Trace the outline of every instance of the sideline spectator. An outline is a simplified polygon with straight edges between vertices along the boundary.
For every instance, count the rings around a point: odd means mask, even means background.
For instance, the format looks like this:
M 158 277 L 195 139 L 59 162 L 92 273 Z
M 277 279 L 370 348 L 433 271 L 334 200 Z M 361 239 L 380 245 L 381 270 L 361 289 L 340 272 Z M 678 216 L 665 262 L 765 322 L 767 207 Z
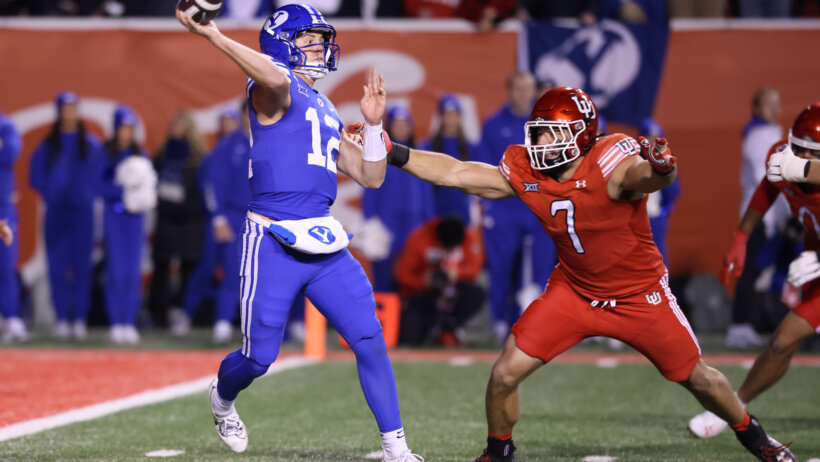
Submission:
M 38 191 L 46 206 L 44 229 L 52 302 L 56 312 L 57 322 L 53 332 L 56 339 L 65 340 L 72 336 L 78 340 L 85 340 L 87 336 L 86 320 L 90 306 L 93 267 L 91 258 L 94 242 L 94 220 L 93 205 L 97 192 L 97 185 L 103 160 L 101 142 L 93 135 L 86 132 L 85 125 L 79 114 L 79 97 L 71 92 L 60 92 L 56 98 L 57 118 L 48 136 L 37 148 L 32 156 L 30 168 L 30 181 L 33 188 Z
M 763 268 L 758 263 L 758 257 L 769 239 L 776 238 L 790 217 L 790 210 L 784 197 L 780 197 L 766 215 L 763 220 L 750 235 L 747 245 L 746 259 L 743 271 L 738 281 L 733 304 L 732 322 L 727 331 L 726 346 L 741 348 L 750 348 L 764 346 L 767 342 L 756 333 L 752 324 L 755 315 L 763 310 L 761 292 L 755 286 Z M 743 129 L 742 160 L 740 180 L 742 192 L 740 207 L 741 214 L 746 210 L 754 190 L 765 175 L 765 159 L 769 148 L 783 136 L 783 130 L 778 121 L 781 111 L 781 103 L 778 91 L 771 87 L 762 87 L 755 92 L 752 101 L 752 118 Z
M 157 223 L 154 235 L 152 256 L 154 272 L 150 287 L 149 306 L 153 324 L 162 327 L 167 325 L 169 317 L 178 316 L 182 303 L 182 298 L 193 270 L 201 254 L 205 216 L 202 191 L 199 179 L 199 171 L 205 151 L 204 142 L 189 111 L 184 110 L 177 113 L 170 122 L 166 138 L 155 153 L 154 164 L 158 177 L 158 202 Z M 179 262 L 180 287 L 174 291 L 170 284 L 172 259 Z M 168 313 L 169 305 L 173 306 L 172 314 Z
M 493 320 L 493 330 L 496 340 L 500 345 L 505 340 L 512 326 L 529 303 L 542 292 L 555 263 L 556 253 L 553 243 L 544 232 L 537 218 L 524 203 L 516 198 L 495 201 L 480 200 L 484 214 L 483 223 L 489 275 L 492 282 L 490 289 L 490 307 Z M 475 160 L 498 166 L 507 146 L 524 143 L 524 125 L 529 119 L 536 92 L 535 78 L 529 73 L 518 71 L 509 75 L 506 80 L 507 102 L 495 113 L 488 118 L 483 126 L 481 147 Z
M 407 237 L 413 229 L 434 217 L 433 188 L 431 184 L 418 179 L 398 168 L 388 166 L 383 185 L 377 189 L 364 189 L 362 206 L 368 230 L 375 226 L 380 226 L 374 222 L 379 221 L 381 225 L 390 235 L 389 253 L 382 259 L 373 258 L 374 288 L 377 292 L 393 291 L 397 289 L 392 270 L 395 258 L 399 255 L 404 247 Z M 391 139 L 409 147 L 415 147 L 413 117 L 405 106 L 392 106 L 385 115 L 385 125 Z
M 461 117 L 462 107 L 456 95 L 446 94 L 440 98 L 438 106 L 439 126 L 432 138 L 424 142 L 421 149 L 444 153 L 463 161 L 472 160 L 478 148 L 467 140 L 464 134 Z M 439 216 L 454 214 L 458 216 L 466 223 L 470 223 L 470 196 L 461 190 L 453 188 L 434 187 L 434 203 L 435 213 Z
M 100 190 L 105 202 L 103 218 L 106 271 L 105 298 L 110 327 L 109 338 L 113 344 L 138 344 L 140 339 L 136 326 L 137 317 L 141 304 L 141 267 L 146 240 L 145 229 L 146 213 L 156 206 L 156 175 L 148 156 L 136 142 L 135 132 L 138 122 L 137 116 L 131 108 L 121 105 L 116 108 L 113 118 L 113 136 L 104 146 L 105 157 L 100 184 Z
M 423 343 L 432 330 L 437 336 L 436 344 L 451 347 L 463 345 L 456 331 L 482 306 L 485 295 L 483 289 L 474 282 L 481 272 L 483 260 L 480 238 L 476 231 L 465 226 L 464 222 L 456 215 L 443 218 L 436 218 L 416 229 L 409 236 L 404 250 L 396 264 L 395 270 L 405 304 L 402 315 L 401 328 L 401 342 L 415 346 Z
M 19 221 L 18 212 L 15 204 L 16 200 L 14 166 L 20 154 L 22 146 L 22 138 L 10 119 L 0 112 L 0 242 L 0 290 L 0 313 L 5 320 L 5 324 L 2 335 L 3 343 L 12 343 L 23 342 L 29 340 L 29 334 L 19 312 L 20 299 L 19 301 L 20 290 L 16 270 L 19 247 L 17 236 L 19 232 L 18 225 Z

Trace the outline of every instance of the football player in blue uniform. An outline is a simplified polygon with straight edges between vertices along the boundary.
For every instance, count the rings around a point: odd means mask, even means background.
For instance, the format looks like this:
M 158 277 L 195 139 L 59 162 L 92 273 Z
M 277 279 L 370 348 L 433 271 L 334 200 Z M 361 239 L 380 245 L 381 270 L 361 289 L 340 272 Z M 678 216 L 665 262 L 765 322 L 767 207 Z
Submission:
M 350 238 L 338 221 L 328 215 L 337 193 L 337 169 L 365 187 L 378 188 L 384 180 L 387 148 L 381 125 L 386 99 L 384 80 L 371 68 L 360 105 L 365 122 L 361 145 L 343 130 L 341 121 L 331 101 L 312 87 L 315 82 L 337 67 L 339 48 L 335 41 L 336 32 L 319 11 L 307 5 L 293 4 L 280 7 L 268 18 L 260 33 L 261 54 L 223 35 L 212 22 L 202 27 L 178 10 L 176 18 L 192 32 L 202 36 L 230 58 L 249 76 L 246 87 L 252 143 L 248 172 L 252 196 L 241 239 L 240 300 L 242 347 L 226 356 L 209 390 L 218 437 L 236 453 L 246 450 L 248 433 L 233 404 L 237 394 L 266 372 L 279 353 L 288 313 L 294 299 L 305 294 L 342 336 L 355 352 L 361 387 L 382 435 L 383 461 L 407 462 L 421 460 L 408 449 L 400 416 L 394 376 L 375 310 L 374 292 L 362 268 L 346 248 Z

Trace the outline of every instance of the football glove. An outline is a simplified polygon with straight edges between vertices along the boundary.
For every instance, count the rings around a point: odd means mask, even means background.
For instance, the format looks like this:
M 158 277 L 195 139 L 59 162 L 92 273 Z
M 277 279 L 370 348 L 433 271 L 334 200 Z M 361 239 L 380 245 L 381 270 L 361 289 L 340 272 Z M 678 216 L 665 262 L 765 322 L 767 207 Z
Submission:
M 356 122 L 358 123 L 351 124 L 345 127 L 345 131 L 350 135 L 361 145 L 363 145 L 364 127 L 364 122 Z M 386 149 L 387 153 L 389 154 L 393 147 L 393 144 L 388 135 L 386 130 L 382 130 L 382 136 Z M 356 138 L 357 135 L 360 138 Z
M 639 137 L 638 140 L 641 147 L 641 155 L 648 160 L 653 170 L 659 174 L 666 175 L 672 172 L 677 167 L 677 159 L 668 149 L 668 142 L 666 138 L 657 138 L 653 146 L 649 142 L 645 137 Z
M 809 161 L 798 157 L 792 151 L 789 145 L 783 150 L 773 154 L 769 159 L 767 163 L 767 179 L 771 182 L 789 181 L 790 182 L 806 182 L 807 180 Z
M 728 286 L 740 276 L 743 270 L 746 252 L 746 245 L 749 238 L 748 234 L 739 230 L 733 234 L 733 241 L 729 250 L 724 257 L 724 264 L 719 276 L 720 282 L 725 285 Z
M 791 262 L 787 278 L 789 284 L 795 287 L 799 287 L 812 280 L 820 277 L 820 263 L 818 260 L 818 251 L 807 250 L 802 252 L 798 258 Z

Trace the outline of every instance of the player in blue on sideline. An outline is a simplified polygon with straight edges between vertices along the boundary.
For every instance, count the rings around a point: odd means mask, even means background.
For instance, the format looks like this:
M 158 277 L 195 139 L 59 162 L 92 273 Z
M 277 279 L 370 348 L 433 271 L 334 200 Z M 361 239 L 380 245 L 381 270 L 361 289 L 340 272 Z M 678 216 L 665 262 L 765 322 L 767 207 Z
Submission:
M 365 123 L 361 142 L 343 130 L 341 121 L 332 103 L 312 87 L 315 82 L 337 67 L 339 53 L 335 30 L 315 8 L 299 4 L 283 5 L 270 16 L 260 32 L 261 54 L 224 36 L 212 22 L 203 27 L 177 10 L 177 19 L 192 32 L 204 37 L 230 58 L 249 76 L 246 87 L 252 138 L 248 173 L 252 196 L 241 242 L 240 279 L 240 306 L 243 347 L 229 354 L 222 362 L 217 379 L 210 386 L 211 404 L 219 438 L 235 452 L 244 452 L 248 443 L 248 433 L 233 404 L 237 394 L 266 372 L 279 353 L 289 309 L 295 297 L 307 296 L 350 345 L 356 356 L 361 387 L 382 435 L 383 461 L 404 462 L 423 460 L 408 449 L 401 421 L 394 376 L 375 310 L 374 292 L 362 268 L 346 248 L 350 238 L 339 222 L 328 215 L 337 193 L 337 168 L 364 187 L 377 188 L 384 181 L 388 140 L 383 134 L 381 124 L 387 98 L 383 78 L 371 68 L 360 104 Z

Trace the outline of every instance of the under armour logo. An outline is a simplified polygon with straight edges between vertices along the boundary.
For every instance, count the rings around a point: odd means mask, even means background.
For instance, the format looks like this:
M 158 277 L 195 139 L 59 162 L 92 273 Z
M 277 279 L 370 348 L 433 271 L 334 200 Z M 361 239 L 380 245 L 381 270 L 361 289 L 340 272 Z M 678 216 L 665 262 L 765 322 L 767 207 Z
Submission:
M 580 101 L 576 95 L 571 98 L 577 105 L 579 111 L 583 113 L 586 118 L 595 119 L 596 115 L 594 106 L 592 102 L 582 96 Z
M 586 185 L 586 180 L 576 180 L 576 189 L 579 189 L 586 188 L 587 184 Z
M 653 293 L 645 295 L 645 297 L 648 303 L 652 305 L 657 305 L 663 300 L 659 291 L 657 291 L 653 292 Z
M 331 244 L 335 241 L 335 237 L 329 228 L 322 226 L 314 226 L 308 230 L 309 235 L 310 235 L 319 241 L 325 244 Z
M 530 183 L 522 182 L 525 187 L 525 188 L 523 192 L 540 192 L 539 187 L 540 183 Z

